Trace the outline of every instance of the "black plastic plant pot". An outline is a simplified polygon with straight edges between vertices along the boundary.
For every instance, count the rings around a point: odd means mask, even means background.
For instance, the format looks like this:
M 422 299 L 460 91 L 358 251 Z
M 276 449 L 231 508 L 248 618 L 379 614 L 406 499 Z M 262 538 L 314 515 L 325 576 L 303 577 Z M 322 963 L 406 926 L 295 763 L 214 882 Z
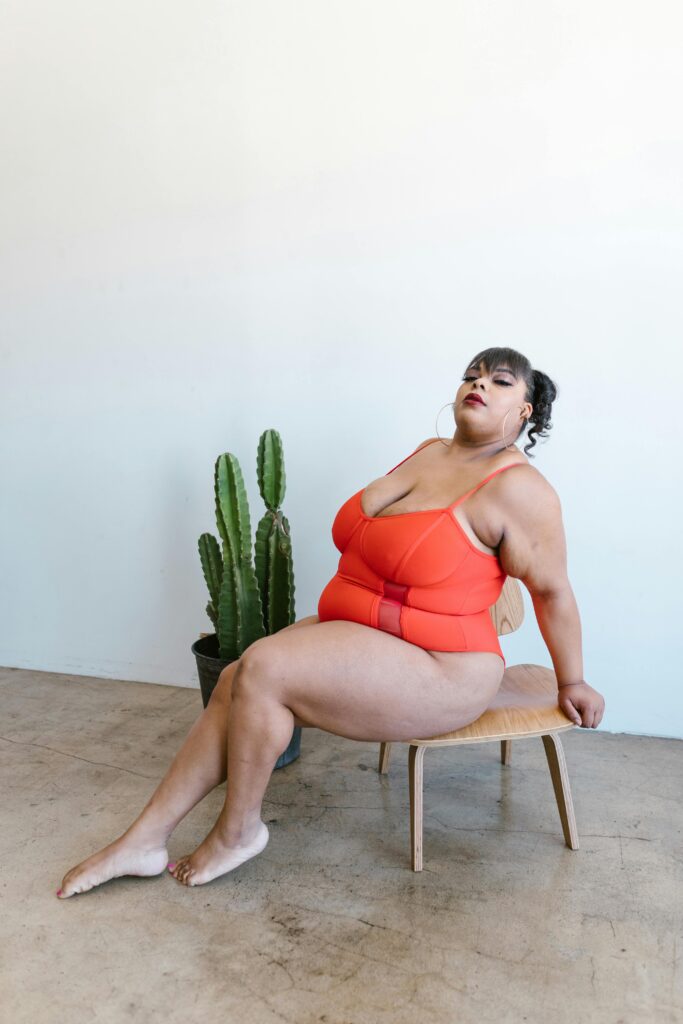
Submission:
M 233 661 L 218 658 L 218 641 L 215 633 L 200 638 L 193 643 L 191 648 L 196 660 L 203 705 L 205 709 L 217 683 L 221 671 Z M 275 763 L 274 770 L 285 766 L 298 758 L 300 754 L 301 728 L 295 726 L 288 746 Z

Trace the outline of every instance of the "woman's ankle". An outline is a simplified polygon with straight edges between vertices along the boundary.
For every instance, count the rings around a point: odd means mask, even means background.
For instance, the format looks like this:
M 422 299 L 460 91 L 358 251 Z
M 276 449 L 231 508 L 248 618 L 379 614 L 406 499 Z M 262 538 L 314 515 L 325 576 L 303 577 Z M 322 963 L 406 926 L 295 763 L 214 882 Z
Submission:
M 169 830 L 138 819 L 130 825 L 128 829 L 122 834 L 121 839 L 132 843 L 140 848 L 149 849 L 156 849 L 165 847 L 173 829 Z

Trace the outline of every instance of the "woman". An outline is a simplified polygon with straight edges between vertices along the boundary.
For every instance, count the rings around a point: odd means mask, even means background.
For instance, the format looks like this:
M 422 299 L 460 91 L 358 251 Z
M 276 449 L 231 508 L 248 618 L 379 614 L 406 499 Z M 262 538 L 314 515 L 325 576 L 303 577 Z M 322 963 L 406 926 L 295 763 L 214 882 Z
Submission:
M 293 726 L 314 727 L 359 741 L 407 741 L 457 729 L 481 716 L 501 685 L 505 664 L 488 608 L 496 601 L 507 574 L 520 579 L 531 593 L 534 610 L 558 680 L 558 704 L 572 720 L 586 728 L 597 728 L 604 712 L 604 698 L 583 679 L 581 629 L 577 605 L 567 576 L 565 539 L 558 495 L 525 454 L 548 427 L 557 390 L 552 381 L 512 348 L 489 348 L 479 353 L 467 367 L 453 404 L 455 431 L 449 444 L 436 437 L 422 443 L 408 458 L 350 498 L 339 511 L 333 525 L 333 539 L 342 552 L 338 572 L 321 594 L 317 613 L 257 641 L 222 672 L 210 700 L 142 813 L 117 840 L 67 872 L 57 893 L 63 899 L 121 875 L 158 875 L 167 867 L 182 885 L 202 885 L 263 851 L 270 835 L 260 816 L 263 797 L 276 760 L 290 742 Z M 227 776 L 226 801 L 213 828 L 194 852 L 169 865 L 166 842 L 179 821 Z M 514 444 L 528 422 L 530 440 L 523 454 Z

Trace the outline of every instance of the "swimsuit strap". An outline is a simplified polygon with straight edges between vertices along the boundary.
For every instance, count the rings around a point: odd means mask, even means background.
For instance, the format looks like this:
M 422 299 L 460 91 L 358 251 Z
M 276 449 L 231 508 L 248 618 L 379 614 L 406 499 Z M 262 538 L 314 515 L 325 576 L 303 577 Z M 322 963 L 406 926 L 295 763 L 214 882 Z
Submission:
M 526 463 L 515 462 L 499 468 L 487 476 L 462 496 L 449 507 L 454 508 L 485 484 L 493 477 L 499 473 L 500 473 L 515 466 L 526 465 Z
M 526 463 L 515 462 L 499 468 L 495 470 L 487 476 L 452 504 L 449 508 L 454 508 L 470 496 L 497 474 L 519 465 L 526 465 Z M 391 469 L 388 473 L 392 472 L 418 452 L 441 439 L 436 438 L 426 444 L 422 445 Z
M 391 473 L 392 472 L 419 451 L 420 451 L 432 444 L 440 439 L 436 438 L 426 444 L 422 445 L 405 458 L 390 470 L 387 472 Z

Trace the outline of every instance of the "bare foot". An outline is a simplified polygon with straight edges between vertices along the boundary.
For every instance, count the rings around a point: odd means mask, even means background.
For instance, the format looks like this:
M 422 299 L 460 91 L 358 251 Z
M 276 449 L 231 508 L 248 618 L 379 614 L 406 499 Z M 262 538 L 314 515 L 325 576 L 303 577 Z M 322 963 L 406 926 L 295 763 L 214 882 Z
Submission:
M 240 839 L 239 844 L 233 843 L 228 844 L 222 837 L 220 824 L 217 822 L 202 843 L 191 855 L 180 858 L 171 873 L 181 883 L 189 886 L 200 885 L 232 870 L 242 863 L 262 852 L 269 840 L 269 831 L 264 822 L 259 820 L 255 828 Z
M 79 864 L 66 873 L 57 894 L 62 899 L 77 893 L 82 893 L 110 879 L 124 875 L 149 876 L 162 874 L 168 863 L 168 855 L 165 846 L 144 847 L 124 835 Z

